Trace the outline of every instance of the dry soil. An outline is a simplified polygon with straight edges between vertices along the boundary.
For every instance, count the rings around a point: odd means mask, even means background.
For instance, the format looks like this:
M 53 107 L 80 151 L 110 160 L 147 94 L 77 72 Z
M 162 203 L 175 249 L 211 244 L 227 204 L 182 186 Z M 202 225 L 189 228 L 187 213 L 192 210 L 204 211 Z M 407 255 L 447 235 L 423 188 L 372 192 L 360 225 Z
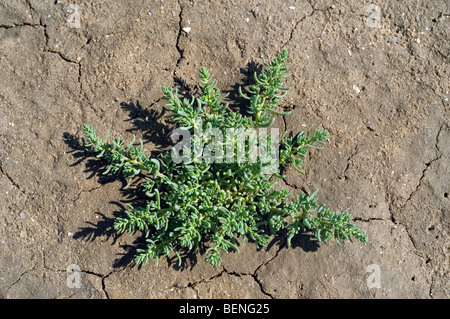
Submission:
M 336 1 L 314 0 L 178 1 L 0 0 L 0 296 L 4 298 L 449 298 L 450 138 L 449 114 L 450 68 L 450 2 L 446 0 L 375 1 L 345 0 Z M 307 233 L 299 237 L 291 248 L 284 247 L 282 237 L 266 250 L 256 251 L 253 245 L 241 244 L 241 253 L 225 255 L 222 266 L 210 267 L 201 256 L 192 256 L 181 269 L 164 259 L 139 268 L 131 261 L 139 238 L 117 234 L 112 227 L 114 218 L 123 213 L 125 204 L 133 199 L 122 189 L 123 181 L 99 175 L 99 164 L 84 155 L 82 129 L 84 122 L 94 126 L 100 135 L 109 134 L 130 140 L 133 134 L 145 141 L 148 150 L 166 147 L 170 126 L 165 120 L 161 86 L 167 85 L 193 92 L 200 66 L 208 67 L 217 77 L 221 89 L 236 98 L 236 86 L 249 84 L 253 72 L 282 49 L 289 49 L 292 75 L 287 84 L 291 89 L 282 106 L 293 114 L 274 123 L 282 130 L 303 131 L 311 124 L 328 129 L 332 138 L 323 150 L 311 152 L 305 164 L 306 176 L 289 169 L 285 183 L 294 194 L 319 188 L 319 200 L 335 211 L 349 207 L 356 223 L 368 233 L 370 242 L 320 245 Z

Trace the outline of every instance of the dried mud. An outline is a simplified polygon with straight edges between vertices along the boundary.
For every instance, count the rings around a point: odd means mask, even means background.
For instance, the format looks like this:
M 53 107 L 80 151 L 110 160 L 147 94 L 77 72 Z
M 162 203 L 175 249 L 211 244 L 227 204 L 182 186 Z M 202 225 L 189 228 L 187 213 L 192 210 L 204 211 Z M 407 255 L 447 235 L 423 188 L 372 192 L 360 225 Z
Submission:
M 0 248 L 0 296 L 4 298 L 449 298 L 450 138 L 449 114 L 450 68 L 450 2 L 443 0 L 379 1 L 374 3 L 354 0 L 220 1 L 150 0 L 146 1 L 20 0 L 0 2 Z M 117 234 L 112 227 L 114 218 L 120 215 L 133 194 L 122 191 L 123 181 L 101 175 L 99 163 L 87 157 L 82 148 L 82 124 L 92 124 L 101 135 L 109 133 L 130 140 L 133 134 L 145 141 L 148 150 L 166 148 L 171 127 L 164 117 L 165 102 L 161 99 L 161 85 L 176 86 L 188 93 L 194 91 L 199 67 L 206 66 L 216 75 L 221 89 L 236 98 L 236 86 L 248 84 L 253 72 L 282 49 L 289 49 L 292 75 L 286 84 L 292 88 L 282 105 L 293 114 L 274 123 L 282 130 L 298 132 L 312 124 L 330 131 L 331 139 L 323 150 L 310 152 L 305 164 L 306 176 L 289 170 L 285 182 L 294 194 L 319 188 L 319 200 L 336 211 L 349 207 L 358 225 L 369 233 L 369 242 L 319 245 L 308 233 L 297 237 L 292 248 L 286 248 L 282 235 L 266 250 L 256 251 L 253 245 L 241 243 L 241 253 L 226 255 L 220 268 L 207 265 L 203 256 L 186 256 L 184 266 L 179 269 L 171 259 L 137 268 L 131 258 L 140 238 Z M 67 272 L 75 264 L 80 272 Z M 78 278 L 81 286 L 72 285 Z

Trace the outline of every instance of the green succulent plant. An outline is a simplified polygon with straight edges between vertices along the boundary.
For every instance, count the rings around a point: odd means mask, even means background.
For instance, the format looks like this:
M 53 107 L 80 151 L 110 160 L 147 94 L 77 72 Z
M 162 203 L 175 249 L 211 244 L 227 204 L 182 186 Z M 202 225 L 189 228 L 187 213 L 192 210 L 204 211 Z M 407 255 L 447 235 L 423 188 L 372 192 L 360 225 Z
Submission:
M 179 130 L 190 136 L 177 151 L 183 154 L 182 160 L 176 160 L 174 150 L 156 157 L 146 154 L 142 140 L 136 145 L 134 140 L 127 144 L 118 136 L 110 142 L 98 137 L 94 129 L 88 125 L 84 125 L 87 149 L 109 164 L 105 174 L 113 174 L 128 178 L 128 187 L 136 176 L 143 176 L 145 180 L 138 185 L 145 194 L 146 205 L 142 207 L 130 206 L 123 216 L 115 219 L 114 228 L 119 232 L 142 232 L 146 242 L 146 246 L 137 249 L 134 261 L 139 264 L 146 264 L 148 260 L 175 254 L 181 262 L 180 252 L 197 253 L 200 247 L 204 247 L 207 261 L 213 266 L 222 262 L 221 254 L 239 250 L 237 238 L 241 237 L 255 243 L 259 248 L 267 246 L 272 236 L 283 230 L 287 231 L 287 245 L 291 245 L 292 238 L 300 232 L 311 232 L 321 244 L 333 238 L 340 244 L 341 240 L 354 239 L 364 242 L 368 240 L 367 234 L 351 223 L 352 217 L 347 211 L 335 212 L 318 203 L 315 197 L 317 190 L 310 194 L 303 193 L 289 199 L 290 192 L 287 188 L 273 189 L 278 179 L 284 178 L 283 171 L 290 164 L 299 172 L 309 149 L 320 149 L 329 138 L 329 132 L 323 129 L 309 130 L 295 134 L 284 132 L 280 135 L 266 133 L 268 128 L 273 124 L 276 116 L 287 116 L 290 112 L 284 112 L 278 103 L 290 90 L 282 86 L 287 75 L 288 50 L 283 50 L 269 63 L 265 63 L 262 71 L 254 74 L 254 82 L 245 92 L 240 86 L 239 93 L 242 98 L 248 101 L 247 116 L 232 110 L 224 101 L 227 95 L 217 88 L 217 81 L 206 68 L 201 68 L 199 75 L 198 91 L 191 99 L 178 97 L 178 90 L 164 85 L 162 92 L 172 118 Z M 268 156 L 258 156 L 253 145 L 259 145 L 260 154 Z M 208 156 L 199 155 L 198 150 L 207 151 Z

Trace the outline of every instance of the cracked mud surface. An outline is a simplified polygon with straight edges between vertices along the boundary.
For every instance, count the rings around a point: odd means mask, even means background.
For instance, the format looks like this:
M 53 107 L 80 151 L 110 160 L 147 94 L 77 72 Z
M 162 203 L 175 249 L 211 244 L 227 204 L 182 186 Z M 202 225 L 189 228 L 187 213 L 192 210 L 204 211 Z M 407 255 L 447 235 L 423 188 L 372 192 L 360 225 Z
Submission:
M 0 2 L 0 285 L 0 296 L 4 298 L 449 298 L 450 152 L 449 100 L 450 82 L 450 3 L 444 0 L 416 0 L 403 3 L 383 1 L 377 3 L 381 12 L 379 25 L 370 27 L 369 1 L 288 0 L 284 1 L 187 1 L 183 0 L 113 1 L 18 0 Z M 131 261 L 137 238 L 114 233 L 112 223 L 132 198 L 121 190 L 123 182 L 97 174 L 100 168 L 97 162 L 86 158 L 82 149 L 82 125 L 89 122 L 103 136 L 109 128 L 112 136 L 121 136 L 128 140 L 134 134 L 146 142 L 147 149 L 165 148 L 170 129 L 164 119 L 164 102 L 161 98 L 161 85 L 178 86 L 187 91 L 195 89 L 199 67 L 206 66 L 217 76 L 220 88 L 236 96 L 236 84 L 247 84 L 253 72 L 282 49 L 288 49 L 291 59 L 289 85 L 292 89 L 283 101 L 284 108 L 294 110 L 289 116 L 274 123 L 282 130 L 301 131 L 311 124 L 330 130 L 331 140 L 323 150 L 311 152 L 304 166 L 307 174 L 300 176 L 290 169 L 284 182 L 294 194 L 319 188 L 319 200 L 336 211 L 349 207 L 356 221 L 369 234 L 369 242 L 318 245 L 308 233 L 297 237 L 292 248 L 286 248 L 282 236 L 266 250 L 256 251 L 253 245 L 241 244 L 241 253 L 226 255 L 220 268 L 205 264 L 204 256 L 190 256 L 181 270 L 165 259 L 138 269 Z M 73 12 L 67 9 L 72 3 L 80 7 L 80 27 L 68 27 L 67 20 Z M 378 265 L 380 273 L 379 288 L 370 287 L 368 270 L 369 265 Z M 75 274 L 79 274 L 80 288 L 68 284 Z M 67 272 L 69 265 L 78 265 L 80 273 Z

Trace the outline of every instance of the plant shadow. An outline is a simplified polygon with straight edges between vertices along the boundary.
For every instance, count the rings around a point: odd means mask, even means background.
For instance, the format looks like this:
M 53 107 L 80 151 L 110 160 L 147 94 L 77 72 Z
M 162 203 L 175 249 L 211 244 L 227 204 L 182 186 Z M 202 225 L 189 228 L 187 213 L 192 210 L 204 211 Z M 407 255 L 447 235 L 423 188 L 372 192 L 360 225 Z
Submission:
M 88 226 L 82 227 L 73 235 L 73 239 L 86 241 L 89 242 L 102 238 L 102 242 L 106 242 L 110 239 L 113 238 L 112 245 L 116 244 L 117 239 L 122 235 L 116 232 L 113 226 L 116 217 L 109 217 L 99 212 L 93 213 L 101 218 L 95 223 L 89 221 L 85 222 Z M 118 216 L 115 212 L 113 215 Z
M 161 99 L 160 99 L 148 108 L 144 108 L 139 101 L 134 102 L 130 101 L 126 102 L 121 102 L 120 106 L 129 113 L 129 117 L 126 121 L 133 121 L 133 127 L 125 131 L 133 133 L 137 131 L 142 133 L 142 139 L 145 144 L 149 143 L 153 144 L 155 149 L 152 150 L 152 153 L 157 154 L 161 153 L 166 148 L 172 145 L 169 136 L 173 128 L 162 120 L 168 109 L 164 107 L 160 108 L 156 107 Z
M 301 231 L 295 235 L 291 238 L 290 249 L 294 249 L 299 248 L 306 252 L 313 252 L 317 251 L 320 246 L 318 241 L 316 240 L 314 236 L 307 232 Z M 270 241 L 267 247 L 267 252 L 276 245 L 280 249 L 285 248 L 289 248 L 287 241 L 287 230 L 283 229 Z
M 68 166 L 73 167 L 80 165 L 85 161 L 85 168 L 84 173 L 89 173 L 89 175 L 85 178 L 89 179 L 97 177 L 97 182 L 101 184 L 105 184 L 117 180 L 113 176 L 101 174 L 106 168 L 106 162 L 99 160 L 95 158 L 92 158 L 92 154 L 87 151 L 85 145 L 84 140 L 82 143 L 77 136 L 67 132 L 63 132 L 63 138 L 65 143 L 71 150 L 65 153 L 71 154 L 76 161 Z
M 254 77 L 255 72 L 260 73 L 264 66 L 253 61 L 250 61 L 245 68 L 240 68 L 240 72 L 242 77 L 241 81 L 237 82 L 231 86 L 231 90 L 225 91 L 223 92 L 228 95 L 227 101 L 231 101 L 229 106 L 232 111 L 240 113 L 242 115 L 250 115 L 246 110 L 248 106 L 248 100 L 245 99 L 240 95 L 239 90 L 240 86 L 242 89 L 242 91 L 245 95 L 245 87 L 256 83 Z

